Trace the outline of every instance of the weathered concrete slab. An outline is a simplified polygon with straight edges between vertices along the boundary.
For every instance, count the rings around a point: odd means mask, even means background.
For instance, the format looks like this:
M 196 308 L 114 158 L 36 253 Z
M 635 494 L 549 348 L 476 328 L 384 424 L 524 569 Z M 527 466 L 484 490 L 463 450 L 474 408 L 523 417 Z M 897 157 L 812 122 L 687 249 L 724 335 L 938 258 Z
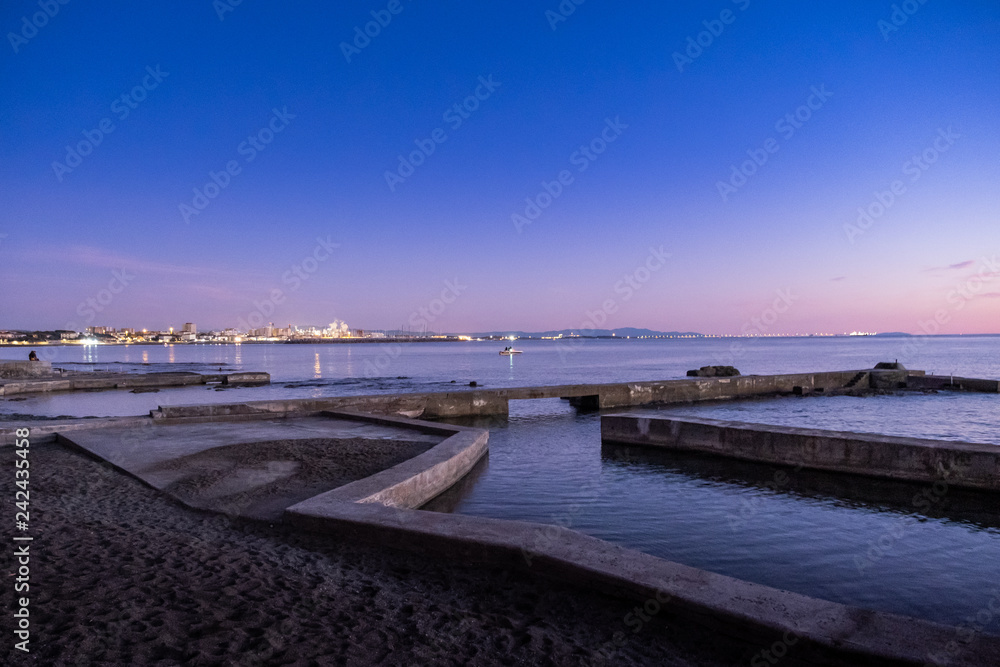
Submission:
M 883 391 L 890 391 L 906 388 L 910 374 L 907 370 L 903 369 L 896 370 L 886 369 L 876 369 L 869 372 L 869 384 L 870 388 Z
M 385 506 L 406 508 L 419 507 L 452 486 L 486 454 L 488 445 L 488 432 L 475 429 L 462 429 L 429 451 L 404 463 L 369 477 L 313 497 L 295 506 L 296 511 L 307 511 L 341 503 L 377 503 Z
M 243 443 L 267 441 L 327 438 L 402 438 L 438 444 L 444 437 L 389 425 L 373 424 L 353 419 L 342 419 L 332 415 L 291 419 L 278 418 L 238 423 L 220 422 L 163 424 L 148 420 L 138 425 L 134 423 L 68 432 L 62 436 L 62 440 L 77 446 L 142 479 L 155 488 L 163 487 L 155 474 L 150 472 L 165 462 L 212 449 Z
M 994 380 L 980 379 L 951 376 L 927 375 L 923 376 L 912 376 L 907 379 L 907 388 L 918 390 L 930 389 L 937 390 L 971 391 L 989 393 L 1000 393 L 1000 381 Z
M 509 400 L 545 398 L 587 398 L 582 404 L 606 409 L 620 407 L 733 399 L 793 393 L 797 387 L 806 388 L 810 391 L 828 391 L 845 388 L 861 371 L 838 371 L 832 372 L 671 380 L 631 383 L 585 384 L 474 390 L 447 392 L 254 401 L 236 404 L 188 405 L 162 406 L 152 414 L 157 419 L 229 417 L 267 413 L 316 413 L 326 410 L 354 410 L 382 414 L 400 414 L 408 417 L 432 419 L 454 417 L 508 415 Z
M 0 430 L 0 447 L 14 446 L 16 429 L 28 428 L 30 432 L 30 441 L 34 443 L 56 441 L 58 432 L 64 433 L 110 427 L 139 427 L 151 424 L 153 420 L 148 416 L 136 416 L 132 417 L 114 417 L 67 419 L 37 420 L 18 422 L 4 422 Z
M 273 520 L 279 518 L 286 507 L 312 496 L 413 460 L 456 433 L 454 429 L 428 428 L 406 428 L 402 421 L 380 420 L 376 422 L 354 415 L 330 415 L 326 416 L 233 423 L 162 424 L 148 420 L 142 425 L 123 425 L 60 434 L 61 441 L 75 445 L 129 473 L 191 507 L 251 518 Z
M 53 372 L 51 362 L 40 360 L 31 361 L 11 360 L 0 360 L 0 378 L 28 378 L 50 376 Z
M 0 395 L 10 395 L 48 392 L 82 390 L 99 390 L 187 386 L 213 383 L 234 384 L 267 384 L 271 380 L 268 373 L 201 374 L 190 372 L 171 372 L 136 374 L 124 373 L 64 372 L 58 375 L 27 379 L 5 380 L 0 384 Z
M 69 391 L 72 387 L 70 381 L 62 379 L 53 378 L 51 379 L 25 379 L 0 382 L 0 396 L 30 393 L 39 393 L 55 391 Z
M 954 486 L 1000 492 L 1000 446 L 992 445 L 776 426 L 719 420 L 626 414 L 601 416 L 602 441 L 698 452 L 751 461 L 878 477 L 931 483 L 943 482 Z
M 241 372 L 223 375 L 221 380 L 223 384 L 230 385 L 255 385 L 268 384 L 270 381 L 270 374 L 262 372 Z

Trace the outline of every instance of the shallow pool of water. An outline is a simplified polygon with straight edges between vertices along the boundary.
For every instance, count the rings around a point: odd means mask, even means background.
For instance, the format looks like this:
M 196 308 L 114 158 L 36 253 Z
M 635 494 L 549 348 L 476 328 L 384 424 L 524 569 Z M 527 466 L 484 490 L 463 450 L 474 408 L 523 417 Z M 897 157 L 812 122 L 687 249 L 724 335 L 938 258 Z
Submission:
M 436 500 L 426 509 L 556 524 L 684 564 L 828 600 L 958 625 L 1000 596 L 1000 504 L 997 497 L 949 488 L 814 472 L 600 443 L 600 414 L 577 414 L 565 401 L 555 400 L 512 401 L 510 419 L 478 422 L 491 430 L 489 459 L 465 482 Z M 672 408 L 661 412 L 758 422 L 997 443 L 996 434 L 975 418 L 981 410 L 997 410 L 999 396 L 963 394 L 909 395 L 866 398 L 828 397 L 777 399 Z M 994 618 L 992 632 L 1000 634 L 1000 626 Z

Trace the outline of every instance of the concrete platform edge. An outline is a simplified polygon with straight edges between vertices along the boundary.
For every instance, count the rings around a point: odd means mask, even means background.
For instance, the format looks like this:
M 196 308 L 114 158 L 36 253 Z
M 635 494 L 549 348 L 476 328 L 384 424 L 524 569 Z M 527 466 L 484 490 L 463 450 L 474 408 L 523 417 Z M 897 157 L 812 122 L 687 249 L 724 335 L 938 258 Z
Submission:
M 1000 492 L 1000 447 L 994 445 L 779 426 L 688 417 L 674 418 L 651 415 L 620 414 L 601 416 L 602 441 L 707 454 L 756 462 L 867 476 L 927 483 L 940 483 L 983 491 Z
M 665 609 L 667 613 L 765 648 L 776 641 L 795 642 L 795 659 L 786 664 L 860 665 L 867 664 L 923 665 L 931 663 L 933 655 L 945 652 L 959 635 L 956 628 L 892 614 L 870 611 L 812 598 L 689 567 L 618 546 L 566 529 L 551 525 L 439 513 L 338 500 L 314 504 L 311 499 L 286 510 L 286 520 L 302 529 L 429 555 L 530 572 L 608 594 Z M 949 665 L 1000 664 L 1000 638 L 981 634 L 969 645 L 950 653 Z

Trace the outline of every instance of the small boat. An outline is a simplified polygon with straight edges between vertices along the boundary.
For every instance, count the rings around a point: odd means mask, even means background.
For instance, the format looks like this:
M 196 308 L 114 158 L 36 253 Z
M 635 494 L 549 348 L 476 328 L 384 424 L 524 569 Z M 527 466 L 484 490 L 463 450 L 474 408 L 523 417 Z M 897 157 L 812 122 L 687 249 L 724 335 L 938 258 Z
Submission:
M 522 354 L 523 351 L 515 349 L 511 347 L 508 347 L 498 353 L 503 356 L 511 356 L 515 354 Z

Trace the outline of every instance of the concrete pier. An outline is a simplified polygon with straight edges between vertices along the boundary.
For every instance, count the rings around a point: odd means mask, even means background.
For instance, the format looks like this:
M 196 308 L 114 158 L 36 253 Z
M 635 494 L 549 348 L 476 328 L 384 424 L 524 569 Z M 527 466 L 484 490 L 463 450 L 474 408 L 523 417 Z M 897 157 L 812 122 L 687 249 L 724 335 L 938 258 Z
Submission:
M 542 398 L 566 398 L 581 409 L 607 409 L 637 406 L 786 395 L 833 394 L 906 389 L 925 390 L 954 389 L 995 393 L 1000 391 L 1000 381 L 925 375 L 923 371 L 872 369 L 808 373 L 683 379 L 626 383 L 582 384 L 385 395 L 346 396 L 321 398 L 256 401 L 233 404 L 165 406 L 153 413 L 154 418 L 230 417 L 265 412 L 318 412 L 326 410 L 352 410 L 432 419 L 471 416 L 503 416 L 509 413 L 509 401 Z M 246 384 L 269 384 L 270 376 L 266 373 L 231 373 L 227 374 L 169 373 L 129 374 L 64 372 L 47 377 L 0 380 L 0 395 L 79 390 L 155 388 L 218 383 L 229 385 Z
M 296 399 L 250 401 L 238 403 L 180 405 L 161 406 L 149 414 L 153 420 L 235 420 L 259 418 L 263 416 L 298 416 L 333 411 L 349 411 L 427 419 L 508 415 L 510 401 L 540 398 L 564 398 L 580 409 L 590 410 L 788 395 L 825 395 L 901 388 L 923 390 L 941 388 L 938 376 L 925 376 L 923 371 L 876 370 L 867 370 L 711 378 L 696 378 L 628 383 L 582 384 L 422 393 L 387 394 Z M 81 373 L 65 379 L 45 379 L 38 385 L 26 384 L 34 381 L 0 382 L 0 395 L 42 391 L 172 386 L 213 383 L 266 383 L 270 379 L 266 373 L 239 373 L 224 375 L 201 375 L 194 373 L 132 375 L 114 375 Z M 31 427 L 38 436 L 47 438 L 60 429 L 80 430 L 94 427 L 95 420 L 32 422 Z M 962 379 L 962 386 L 973 391 L 997 391 L 998 381 Z M 13 428 L 0 427 L 0 445 L 13 443 Z
M 260 401 L 229 404 L 163 406 L 153 412 L 154 419 L 229 417 L 261 413 L 316 412 L 327 410 L 357 410 L 382 414 L 399 414 L 407 417 L 428 419 L 473 416 L 508 415 L 509 401 L 542 398 L 567 398 L 584 407 L 604 409 L 648 405 L 734 399 L 798 393 L 835 393 L 869 371 L 835 371 L 814 373 L 683 379 L 629 383 L 585 384 L 473 390 L 447 392 L 394 394 Z
M 231 417 L 261 413 L 308 412 L 316 413 L 326 410 L 354 410 L 382 414 L 396 414 L 413 418 L 433 419 L 472 416 L 506 416 L 509 411 L 509 401 L 542 398 L 564 398 L 582 409 L 602 409 L 787 395 L 809 395 L 934 388 L 932 380 L 926 380 L 923 371 L 873 369 L 809 373 L 684 379 L 627 383 L 583 384 L 471 390 L 430 393 L 389 394 L 259 401 L 230 404 L 164 406 L 153 412 L 154 419 Z M 996 391 L 997 381 L 965 379 L 963 387 L 973 391 Z
M 991 393 L 1000 393 L 1000 381 L 952 376 L 928 375 L 908 378 L 907 388 L 919 390 L 942 390 L 969 391 Z
M 682 418 L 630 415 L 602 415 L 601 422 L 602 441 L 703 453 L 757 462 L 876 477 L 931 483 L 989 491 L 1000 491 L 1000 446 L 992 445 L 777 426 L 707 419 Z
M 246 372 L 222 374 L 203 374 L 187 372 L 146 373 L 142 374 L 83 372 L 70 372 L 43 374 L 36 376 L 24 376 L 13 379 L 0 379 L 0 396 L 79 390 L 144 389 L 212 384 L 237 385 L 254 385 L 267 384 L 271 381 L 268 373 L 254 372 Z M 49 362 L 30 362 L 38 364 Z

